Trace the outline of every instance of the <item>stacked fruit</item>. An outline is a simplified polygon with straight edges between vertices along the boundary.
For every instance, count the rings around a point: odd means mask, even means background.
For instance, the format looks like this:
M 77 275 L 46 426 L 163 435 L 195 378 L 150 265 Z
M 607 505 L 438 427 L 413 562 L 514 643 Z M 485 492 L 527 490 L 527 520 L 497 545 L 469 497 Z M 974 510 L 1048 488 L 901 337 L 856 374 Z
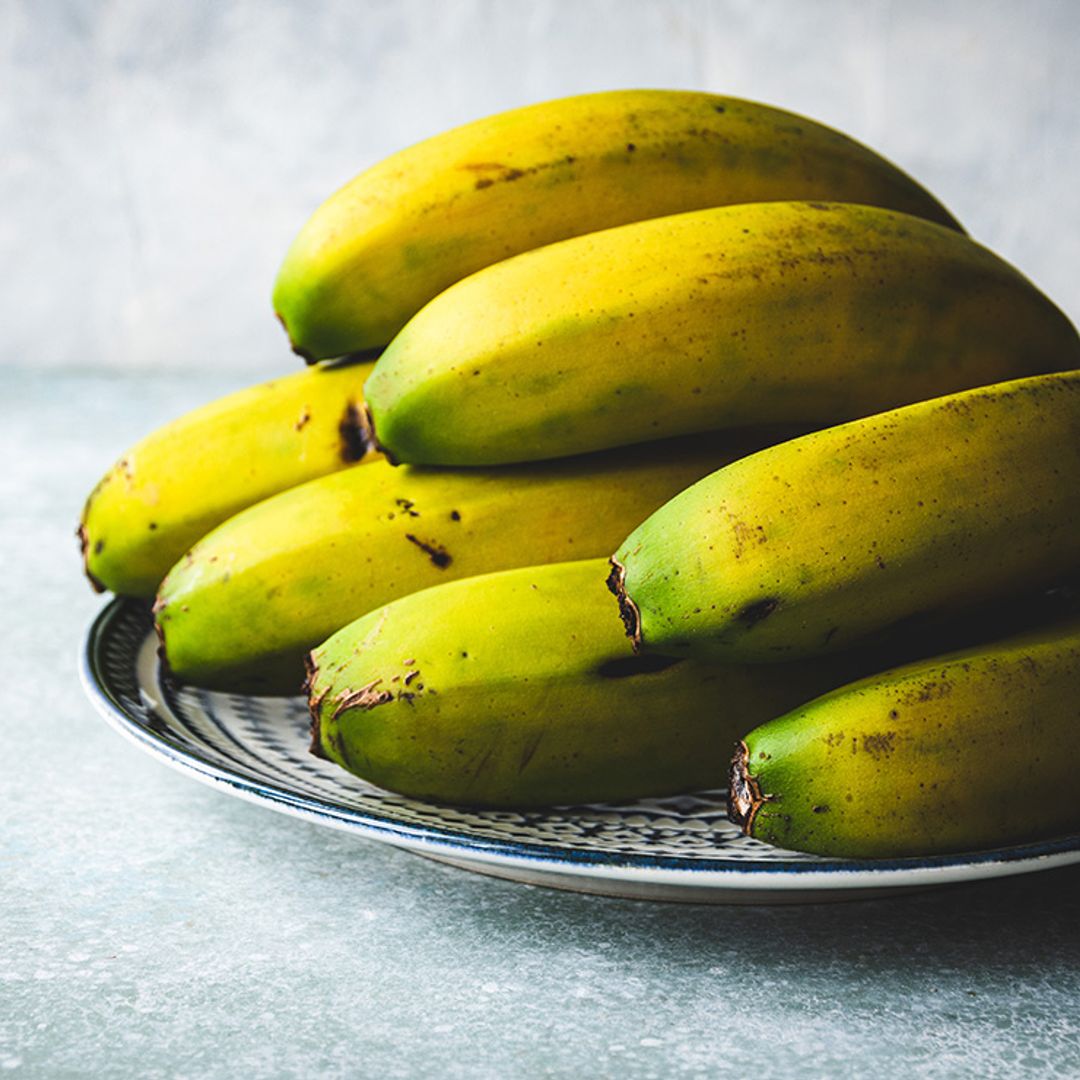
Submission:
M 836 132 L 772 108 L 706 94 L 639 90 L 582 96 L 490 117 L 412 147 L 362 174 L 316 211 L 287 254 L 274 301 L 296 351 L 318 366 L 224 399 L 163 428 L 127 453 L 90 496 L 80 529 L 88 574 L 98 586 L 155 600 L 163 654 L 177 678 L 256 693 L 297 691 L 306 655 L 314 751 L 371 781 L 410 795 L 492 807 L 618 799 L 715 787 L 730 764 L 730 813 L 754 837 L 825 854 L 882 856 L 991 846 L 1080 828 L 1080 614 L 1070 585 L 1080 568 L 1080 342 L 1069 320 L 1015 269 L 967 237 L 939 202 L 888 162 Z

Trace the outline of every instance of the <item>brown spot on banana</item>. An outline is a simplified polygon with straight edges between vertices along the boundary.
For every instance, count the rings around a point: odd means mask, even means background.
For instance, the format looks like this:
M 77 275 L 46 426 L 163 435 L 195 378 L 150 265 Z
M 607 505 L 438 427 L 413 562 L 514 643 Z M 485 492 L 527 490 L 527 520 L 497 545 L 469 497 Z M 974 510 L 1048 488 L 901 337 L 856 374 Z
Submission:
M 406 539 L 426 553 L 434 565 L 441 569 L 445 569 L 452 561 L 451 555 L 441 546 L 423 541 L 413 534 L 406 534 Z
M 862 740 L 863 750 L 871 755 L 875 760 L 881 757 L 886 757 L 893 752 L 896 735 L 894 731 L 864 735 Z

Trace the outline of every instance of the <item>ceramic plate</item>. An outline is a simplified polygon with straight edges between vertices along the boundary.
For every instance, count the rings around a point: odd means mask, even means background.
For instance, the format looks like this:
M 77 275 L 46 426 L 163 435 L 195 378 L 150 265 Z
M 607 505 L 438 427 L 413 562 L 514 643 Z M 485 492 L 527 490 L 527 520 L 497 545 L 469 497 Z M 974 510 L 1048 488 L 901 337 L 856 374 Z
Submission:
M 95 705 L 113 727 L 164 762 L 223 791 L 307 820 L 386 842 L 474 871 L 535 884 L 626 897 L 697 902 L 803 902 L 840 899 L 1029 872 L 1080 861 L 1080 836 L 971 854 L 889 860 L 835 860 L 781 850 L 744 837 L 726 820 L 723 790 L 616 805 L 598 804 L 537 811 L 479 811 L 415 801 L 381 790 L 308 753 L 309 719 L 303 698 L 261 698 L 211 692 L 176 683 L 161 670 L 147 606 L 130 600 L 115 600 L 102 610 L 89 629 L 82 664 L 83 683 Z

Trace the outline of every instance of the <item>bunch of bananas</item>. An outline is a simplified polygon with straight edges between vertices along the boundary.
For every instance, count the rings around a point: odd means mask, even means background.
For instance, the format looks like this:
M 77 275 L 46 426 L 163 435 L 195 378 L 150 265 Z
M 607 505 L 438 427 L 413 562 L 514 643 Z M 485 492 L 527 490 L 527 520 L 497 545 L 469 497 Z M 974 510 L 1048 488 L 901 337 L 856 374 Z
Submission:
M 316 366 L 213 403 L 161 429 L 127 452 L 90 495 L 79 530 L 88 574 L 97 587 L 152 598 L 164 658 L 177 678 L 246 692 L 297 693 L 306 659 L 314 751 L 373 782 L 410 795 L 496 808 L 653 796 L 717 786 L 729 766 L 730 815 L 756 838 L 826 855 L 886 856 L 988 847 L 1080 828 L 1080 604 L 1080 339 L 1070 321 L 1018 271 L 970 238 L 931 194 L 874 152 L 815 122 L 751 102 L 694 92 L 616 91 L 544 103 L 471 123 L 395 155 L 356 178 L 315 212 L 286 254 L 273 302 L 295 350 Z

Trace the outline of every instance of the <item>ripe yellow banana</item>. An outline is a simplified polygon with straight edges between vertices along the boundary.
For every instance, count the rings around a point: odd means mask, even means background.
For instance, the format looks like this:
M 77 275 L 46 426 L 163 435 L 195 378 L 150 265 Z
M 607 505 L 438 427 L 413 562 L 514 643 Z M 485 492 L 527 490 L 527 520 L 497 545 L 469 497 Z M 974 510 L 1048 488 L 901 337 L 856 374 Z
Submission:
M 822 426 L 971 386 L 1080 365 L 1080 339 L 1068 319 L 1014 268 L 963 235 L 929 222 L 883 209 L 842 204 L 775 202 L 707 210 L 637 223 L 564 241 L 484 269 L 447 290 L 411 320 L 379 360 L 365 389 L 377 440 L 393 459 L 417 463 L 468 465 L 539 459 L 694 431 L 760 423 Z
M 759 432 L 735 438 L 701 437 L 537 465 L 498 469 L 456 471 L 392 466 L 382 460 L 303 484 L 239 513 L 196 544 L 169 573 L 161 587 L 156 607 L 158 627 L 173 673 L 198 683 L 266 692 L 297 692 L 303 678 L 303 654 L 338 628 L 387 601 L 441 581 L 517 566 L 605 555 L 628 529 L 679 491 L 726 462 L 768 443 L 769 435 Z
M 858 664 L 849 657 L 786 666 L 778 679 L 776 669 L 633 655 L 603 585 L 604 560 L 586 560 L 504 571 L 440 585 L 398 599 L 341 630 L 312 653 L 308 674 L 314 751 L 375 784 L 415 797 L 482 806 L 523 806 L 612 800 L 717 787 L 723 780 L 723 766 L 738 732 L 851 678 Z
M 788 848 L 835 856 L 892 857 L 989 848 L 1080 831 L 1080 722 L 1080 621 L 900 668 L 834 691 L 753 730 L 739 746 L 732 764 L 730 791 L 731 817 L 752 837 Z
M 238 511 L 283 489 L 376 456 L 364 426 L 362 388 L 371 364 L 299 372 L 233 393 L 168 423 L 132 447 L 107 473 L 88 498 L 78 530 L 88 577 L 96 589 L 151 598 L 167 571 L 196 540 Z
M 884 159 L 840 133 L 793 114 L 748 101 L 684 91 L 624 90 L 554 100 L 488 117 L 447 132 L 395 154 L 356 177 L 318 209 L 294 241 L 279 272 L 272 300 L 297 352 L 310 360 L 359 351 L 386 344 L 415 312 L 452 283 L 481 268 L 518 253 L 565 238 L 642 219 L 723 204 L 788 199 L 830 199 L 891 207 L 959 229 L 954 219 L 929 193 Z
M 774 660 L 833 651 L 913 619 L 961 609 L 978 602 L 1008 603 L 1011 596 L 1080 572 L 1080 370 L 982 387 L 886 412 L 770 447 L 720 470 L 681 493 L 640 525 L 616 551 L 611 580 L 631 636 L 645 648 L 745 660 Z

